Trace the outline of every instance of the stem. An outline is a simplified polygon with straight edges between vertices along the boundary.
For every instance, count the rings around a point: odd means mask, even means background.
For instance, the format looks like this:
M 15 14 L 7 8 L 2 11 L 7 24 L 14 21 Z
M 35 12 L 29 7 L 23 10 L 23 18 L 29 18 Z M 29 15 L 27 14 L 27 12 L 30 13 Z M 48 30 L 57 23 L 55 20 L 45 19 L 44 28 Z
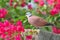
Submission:
M 2 21 L 2 18 L 0 18 L 0 21 Z
M 0 20 L 1 22 L 1 17 Z

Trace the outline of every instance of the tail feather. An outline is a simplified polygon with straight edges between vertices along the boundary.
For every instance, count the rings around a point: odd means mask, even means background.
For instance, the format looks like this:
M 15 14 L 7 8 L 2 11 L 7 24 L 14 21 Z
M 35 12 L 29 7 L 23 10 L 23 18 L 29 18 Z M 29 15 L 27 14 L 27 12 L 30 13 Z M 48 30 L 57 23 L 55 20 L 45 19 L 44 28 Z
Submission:
M 53 26 L 55 25 L 51 23 L 47 23 L 47 24 L 44 25 L 46 26 Z

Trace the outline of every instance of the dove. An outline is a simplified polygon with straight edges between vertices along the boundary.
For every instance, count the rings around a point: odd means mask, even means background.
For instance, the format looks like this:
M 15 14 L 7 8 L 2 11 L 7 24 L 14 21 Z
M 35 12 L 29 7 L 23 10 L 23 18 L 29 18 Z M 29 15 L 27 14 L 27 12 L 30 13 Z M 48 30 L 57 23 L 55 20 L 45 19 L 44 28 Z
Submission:
M 32 25 L 36 27 L 40 27 L 47 26 L 53 26 L 53 24 L 49 23 L 45 20 L 42 18 L 38 16 L 33 15 L 29 12 L 27 12 L 26 15 L 28 19 L 28 22 Z

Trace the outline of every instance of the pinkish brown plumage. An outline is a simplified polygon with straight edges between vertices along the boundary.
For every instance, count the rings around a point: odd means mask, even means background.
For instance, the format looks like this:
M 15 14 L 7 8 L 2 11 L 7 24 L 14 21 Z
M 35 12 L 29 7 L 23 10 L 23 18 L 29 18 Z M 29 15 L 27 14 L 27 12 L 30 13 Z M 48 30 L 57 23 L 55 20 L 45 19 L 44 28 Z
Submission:
M 46 25 L 47 23 L 47 21 L 40 17 L 29 14 L 31 13 L 30 12 L 26 13 L 28 15 L 26 15 L 28 19 L 28 22 L 32 25 L 36 27 L 42 26 L 41 27 Z

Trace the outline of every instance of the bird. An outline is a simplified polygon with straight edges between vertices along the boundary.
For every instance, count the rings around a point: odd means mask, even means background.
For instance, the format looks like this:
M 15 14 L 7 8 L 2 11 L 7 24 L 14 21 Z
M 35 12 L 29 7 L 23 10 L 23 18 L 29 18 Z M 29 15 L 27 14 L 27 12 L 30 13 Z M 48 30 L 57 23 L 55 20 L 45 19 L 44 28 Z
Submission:
M 33 16 L 31 12 L 27 12 L 26 15 L 27 18 L 29 23 L 30 24 L 36 27 L 40 27 L 47 26 L 54 26 L 54 24 L 50 23 L 49 23 L 44 19 L 41 17 L 34 15 Z

